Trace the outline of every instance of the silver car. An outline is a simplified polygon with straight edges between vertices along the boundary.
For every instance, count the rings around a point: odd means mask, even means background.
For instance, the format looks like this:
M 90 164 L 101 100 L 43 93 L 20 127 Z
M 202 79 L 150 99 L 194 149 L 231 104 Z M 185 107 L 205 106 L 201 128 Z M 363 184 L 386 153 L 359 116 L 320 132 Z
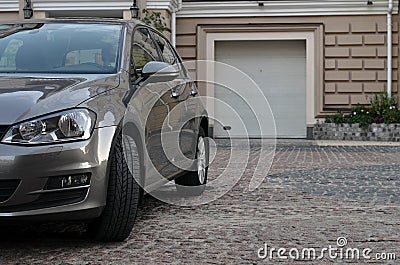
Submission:
M 84 220 L 90 235 L 97 240 L 110 241 L 124 240 L 131 233 L 143 191 L 150 192 L 168 181 L 175 180 L 177 190 L 185 195 L 202 195 L 207 181 L 208 145 L 208 116 L 199 98 L 197 89 L 176 51 L 162 34 L 138 21 L 128 21 L 109 19 L 48 19 L 5 23 L 0 25 L 0 220 Z

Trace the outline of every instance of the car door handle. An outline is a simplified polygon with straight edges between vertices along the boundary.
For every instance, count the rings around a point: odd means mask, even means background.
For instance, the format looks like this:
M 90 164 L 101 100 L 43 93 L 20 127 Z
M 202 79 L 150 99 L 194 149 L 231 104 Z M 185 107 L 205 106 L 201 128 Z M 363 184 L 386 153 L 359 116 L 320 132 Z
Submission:
M 177 99 L 178 97 L 179 99 L 180 93 L 176 92 L 178 91 L 172 90 L 171 93 L 171 98 Z
M 175 86 L 176 87 L 171 88 L 171 98 L 179 98 L 179 97 L 185 89 L 186 84 L 185 83 L 181 83 Z
M 193 89 L 192 90 L 191 88 L 190 95 L 194 97 L 195 96 L 198 94 L 197 90 Z
M 195 97 L 194 96 L 198 95 L 198 90 L 194 82 L 192 80 L 190 83 L 190 96 L 191 96 Z

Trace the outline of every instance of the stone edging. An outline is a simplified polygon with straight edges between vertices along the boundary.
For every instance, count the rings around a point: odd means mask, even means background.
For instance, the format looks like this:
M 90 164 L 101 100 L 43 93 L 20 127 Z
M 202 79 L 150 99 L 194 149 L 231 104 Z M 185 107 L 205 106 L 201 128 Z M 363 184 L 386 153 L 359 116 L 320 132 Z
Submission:
M 373 123 L 365 127 L 360 126 L 360 124 L 351 124 L 319 123 L 314 125 L 314 129 L 313 131 L 315 140 L 343 140 L 366 141 L 379 141 L 400 142 L 400 124 L 377 124 Z

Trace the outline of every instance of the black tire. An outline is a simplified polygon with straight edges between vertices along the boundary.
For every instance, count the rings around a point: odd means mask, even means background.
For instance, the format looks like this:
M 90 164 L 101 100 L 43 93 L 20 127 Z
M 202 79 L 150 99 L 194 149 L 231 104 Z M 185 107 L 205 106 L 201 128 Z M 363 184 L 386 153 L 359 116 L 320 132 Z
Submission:
M 179 194 L 183 196 L 199 196 L 203 194 L 205 190 L 207 182 L 208 169 L 209 151 L 209 146 L 204 129 L 200 127 L 198 136 L 196 144 L 196 152 L 195 169 L 197 168 L 199 148 L 199 144 L 200 138 L 203 138 L 205 146 L 205 151 L 206 163 L 204 179 L 203 181 L 200 181 L 199 175 L 197 170 L 188 172 L 184 175 L 176 179 L 175 180 L 175 186 Z
M 100 217 L 91 222 L 86 224 L 87 230 L 90 236 L 96 240 L 109 242 L 122 241 L 126 239 L 131 233 L 136 217 L 138 211 L 141 193 L 141 189 L 136 180 L 137 175 L 140 179 L 140 158 L 137 145 L 132 143 L 126 148 L 130 148 L 132 152 L 127 151 L 125 156 L 131 155 L 133 157 L 124 157 L 124 152 L 123 143 L 126 147 L 126 142 L 122 143 L 122 137 L 121 135 L 116 139 L 116 143 L 110 158 L 111 159 L 107 197 L 106 205 Z M 132 174 L 127 164 L 127 160 L 131 162 Z M 133 178 L 132 172 L 135 176 Z

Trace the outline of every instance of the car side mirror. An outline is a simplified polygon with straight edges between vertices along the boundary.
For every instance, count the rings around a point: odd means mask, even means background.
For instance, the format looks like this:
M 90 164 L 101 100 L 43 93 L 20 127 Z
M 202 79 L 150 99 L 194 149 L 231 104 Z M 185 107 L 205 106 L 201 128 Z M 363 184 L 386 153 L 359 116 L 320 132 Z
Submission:
M 176 66 L 170 65 L 164 62 L 155 61 L 151 61 L 144 65 L 142 69 L 141 76 L 144 81 L 151 83 L 164 82 L 168 82 L 173 80 L 177 78 L 179 75 L 179 70 Z

